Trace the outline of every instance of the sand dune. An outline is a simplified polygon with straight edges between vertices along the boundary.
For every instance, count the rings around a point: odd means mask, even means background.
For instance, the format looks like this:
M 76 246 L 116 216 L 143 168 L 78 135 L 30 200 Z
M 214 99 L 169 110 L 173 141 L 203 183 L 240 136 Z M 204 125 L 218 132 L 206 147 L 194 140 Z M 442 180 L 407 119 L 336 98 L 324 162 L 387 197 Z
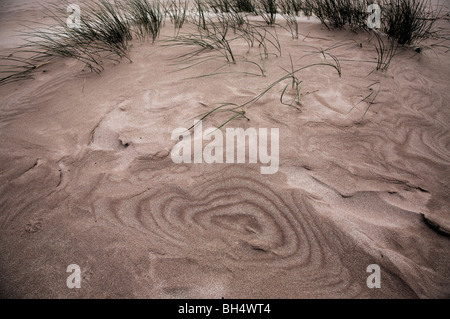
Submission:
M 50 298 L 442 298 L 450 298 L 450 157 L 449 58 L 443 47 L 418 54 L 411 50 L 400 50 L 387 73 L 370 72 L 375 65 L 360 60 L 376 61 L 376 53 L 364 34 L 347 31 L 327 31 L 316 19 L 301 19 L 298 41 L 282 28 L 278 30 L 283 55 L 259 61 L 257 47 L 248 52 L 245 43 L 236 43 L 236 52 L 265 65 L 266 77 L 239 74 L 251 67 L 241 63 L 224 67 L 226 74 L 192 79 L 188 78 L 206 74 L 225 63 L 223 58 L 182 70 L 187 65 L 175 58 L 191 49 L 184 47 L 165 47 L 163 39 L 174 34 L 168 21 L 155 44 L 133 42 L 130 56 L 133 62 L 109 63 L 100 76 L 83 69 L 82 64 L 63 58 L 43 67 L 33 79 L 0 86 L 0 133 L 2 137 L 0 179 L 0 293 L 1 297 Z M 178 127 L 188 127 L 215 103 L 226 102 L 241 103 L 254 97 L 287 72 L 279 67 L 290 68 L 290 55 L 297 66 L 323 60 L 319 54 L 305 57 L 311 47 L 326 48 L 349 38 L 363 44 L 343 46 L 332 51 L 342 63 L 342 78 L 330 67 L 321 66 L 304 70 L 298 75 L 303 84 L 300 110 L 280 105 L 281 83 L 248 109 L 249 120 L 232 121 L 228 127 L 280 128 L 280 161 L 278 173 L 262 176 L 259 164 L 204 164 L 173 163 L 170 153 L 176 142 L 171 139 L 171 132 Z M 1 51 L 6 52 L 21 40 L 10 36 L 19 18 L 44 19 L 35 1 L 0 1 Z M 78 264 L 82 271 L 82 289 L 67 289 L 67 265 Z M 366 267 L 377 263 L 382 270 L 381 289 L 368 289 Z M 380 93 L 362 120 L 367 104 L 358 102 L 371 92 L 370 85 L 380 82 Z M 220 126 L 227 114 L 205 119 L 203 127 Z M 448 31 L 449 22 L 442 19 L 440 26 Z

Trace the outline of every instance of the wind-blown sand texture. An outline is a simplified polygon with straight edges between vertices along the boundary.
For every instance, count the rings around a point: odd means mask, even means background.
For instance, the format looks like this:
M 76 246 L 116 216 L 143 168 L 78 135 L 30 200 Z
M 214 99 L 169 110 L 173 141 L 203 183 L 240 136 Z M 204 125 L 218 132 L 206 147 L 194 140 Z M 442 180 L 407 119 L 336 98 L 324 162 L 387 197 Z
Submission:
M 365 32 L 356 34 L 348 30 L 327 31 L 315 18 L 301 18 L 299 39 L 294 41 L 286 30 L 276 29 L 282 46 L 282 56 L 259 60 L 257 47 L 247 52 L 246 43 L 235 42 L 235 50 L 265 66 L 266 77 L 239 74 L 251 66 L 238 64 L 225 67 L 226 74 L 192 79 L 187 78 L 210 73 L 225 62 L 222 58 L 182 70 L 187 65 L 175 58 L 190 51 L 189 47 L 166 47 L 163 38 L 173 36 L 173 27 L 168 20 L 155 44 L 134 42 L 130 56 L 133 62 L 108 63 L 100 76 L 86 70 L 75 60 L 61 59 L 44 67 L 33 79 L 0 86 L 0 130 L 2 145 L 0 151 L 0 295 L 5 298 L 418 298 L 450 298 L 450 77 L 450 63 L 444 47 L 417 53 L 412 50 L 400 50 L 386 73 L 372 72 L 374 64 L 357 61 L 376 61 L 376 53 Z M 228 127 L 280 128 L 280 170 L 272 175 L 260 175 L 260 164 L 174 164 L 169 153 L 176 142 L 170 139 L 172 129 L 192 126 L 193 120 L 219 102 L 242 103 L 258 94 L 287 72 L 279 67 L 290 69 L 290 54 L 296 67 L 323 60 L 319 54 L 302 58 L 314 47 L 324 49 L 349 38 L 363 45 L 348 45 L 332 50 L 342 64 L 342 77 L 329 67 L 308 68 L 297 75 L 303 82 L 300 111 L 280 104 L 281 83 L 248 109 L 249 121 L 241 119 L 228 123 Z M 21 42 L 14 34 L 22 21 L 46 21 L 37 1 L 4 0 L 0 2 L 1 50 L 3 54 Z M 67 265 L 78 264 L 82 271 L 82 289 L 67 289 Z M 381 289 L 368 289 L 366 267 L 372 263 L 381 266 Z M 378 81 L 382 84 L 379 94 L 362 121 L 367 103 L 357 103 L 371 92 L 368 86 Z M 204 127 L 219 126 L 227 117 L 219 115 L 203 121 Z M 437 24 L 449 33 L 449 20 L 441 20 Z

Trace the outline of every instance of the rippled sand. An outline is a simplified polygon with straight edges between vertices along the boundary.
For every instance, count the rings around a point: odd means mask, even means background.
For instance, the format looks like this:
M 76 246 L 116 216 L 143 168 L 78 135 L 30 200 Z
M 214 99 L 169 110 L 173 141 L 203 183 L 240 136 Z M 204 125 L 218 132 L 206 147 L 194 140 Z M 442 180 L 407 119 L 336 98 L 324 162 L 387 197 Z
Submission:
M 375 65 L 356 60 L 376 61 L 376 52 L 363 33 L 325 30 L 316 20 L 300 21 L 300 40 L 292 40 L 289 33 L 278 28 L 283 55 L 260 62 L 257 48 L 248 53 L 248 57 L 265 65 L 266 78 L 238 74 L 246 68 L 239 64 L 224 68 L 232 73 L 195 79 L 186 78 L 206 74 L 224 63 L 221 59 L 180 71 L 186 65 L 173 58 L 190 51 L 188 47 L 164 48 L 162 38 L 154 44 L 134 42 L 131 52 L 132 63 L 109 64 L 101 77 L 82 70 L 82 65 L 70 60 L 60 60 L 43 68 L 33 79 L 0 87 L 0 133 L 2 138 L 0 180 L 0 293 L 1 297 L 66 298 L 374 298 L 450 298 L 450 128 L 449 54 L 441 47 L 418 54 L 411 50 L 399 51 L 387 73 L 369 73 Z M 299 73 L 303 86 L 300 111 L 280 104 L 281 84 L 248 109 L 249 121 L 230 122 L 229 127 L 280 128 L 280 167 L 275 175 L 260 175 L 260 164 L 175 164 L 169 155 L 172 148 L 171 132 L 178 127 L 190 127 L 193 119 L 217 102 L 241 103 L 255 96 L 286 73 L 279 67 L 290 68 L 290 54 L 297 67 L 321 60 L 320 54 L 302 58 L 311 48 L 304 45 L 325 48 L 349 38 L 364 44 L 343 46 L 332 51 L 342 63 L 342 77 L 328 67 L 310 68 Z M 21 20 L 45 19 L 37 4 L 26 1 L 0 1 L 1 52 L 6 52 L 19 41 L 11 34 Z M 82 271 L 81 289 L 67 289 L 67 265 L 78 264 Z M 366 283 L 370 263 L 381 267 L 381 289 L 369 289 Z M 358 102 L 372 92 L 368 86 L 380 81 L 380 93 L 362 121 L 367 104 Z M 205 120 L 204 127 L 219 126 L 225 119 L 225 115 Z M 173 34 L 172 26 L 167 22 L 162 37 Z M 449 32 L 449 20 L 441 20 L 438 25 Z M 247 55 L 244 42 L 235 51 Z

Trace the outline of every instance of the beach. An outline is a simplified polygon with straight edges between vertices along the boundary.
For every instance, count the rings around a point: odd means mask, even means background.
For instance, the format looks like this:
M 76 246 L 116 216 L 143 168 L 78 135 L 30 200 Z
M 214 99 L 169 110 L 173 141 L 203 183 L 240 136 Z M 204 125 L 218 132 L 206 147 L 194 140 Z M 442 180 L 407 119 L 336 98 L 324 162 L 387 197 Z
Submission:
M 327 298 L 450 298 L 450 289 L 450 59 L 445 47 L 426 48 L 434 42 L 430 38 L 420 53 L 410 48 L 399 48 L 385 72 L 374 70 L 378 56 L 367 33 L 348 29 L 328 30 L 317 18 L 300 16 L 298 40 L 287 30 L 277 26 L 266 57 L 261 47 L 251 47 L 241 38 L 232 43 L 237 62 L 231 63 L 213 51 L 202 51 L 198 56 L 212 57 L 199 64 L 179 58 L 193 51 L 190 45 L 169 45 L 175 29 L 167 18 L 156 41 L 130 41 L 130 60 L 105 61 L 101 75 L 91 71 L 79 61 L 62 57 L 38 68 L 31 79 L 0 85 L 0 195 L 0 297 L 5 298 Z M 279 143 L 277 170 L 263 175 L 260 149 L 253 159 L 248 148 L 243 161 L 226 161 L 224 149 L 222 162 L 194 161 L 194 146 L 191 161 L 175 163 L 173 149 L 179 139 L 173 131 L 180 127 L 192 132 L 192 143 L 196 143 L 192 127 L 209 111 L 224 102 L 239 106 L 254 98 L 292 70 L 317 63 L 294 74 L 301 83 L 297 104 L 285 105 L 296 97 L 289 78 L 276 84 L 255 102 L 246 105 L 242 115 L 220 127 L 233 113 L 220 111 L 202 119 L 201 151 L 210 141 L 204 130 L 219 127 L 226 147 L 226 128 L 254 129 L 259 139 L 266 133 L 272 147 Z M 0 5 L 0 53 L 7 54 L 22 41 L 14 30 L 20 30 L 22 21 L 49 21 L 40 5 L 50 1 L 1 0 Z M 81 269 L 81 288 L 69 289 L 67 266 L 75 264 Z M 379 265 L 381 288 L 368 288 L 368 265 Z M 450 30 L 449 19 L 436 21 L 444 33 Z M 182 35 L 197 30 L 188 22 L 178 32 Z M 339 62 L 339 70 L 326 64 L 335 64 L 334 56 Z M 277 15 L 277 23 L 284 25 L 283 16 Z

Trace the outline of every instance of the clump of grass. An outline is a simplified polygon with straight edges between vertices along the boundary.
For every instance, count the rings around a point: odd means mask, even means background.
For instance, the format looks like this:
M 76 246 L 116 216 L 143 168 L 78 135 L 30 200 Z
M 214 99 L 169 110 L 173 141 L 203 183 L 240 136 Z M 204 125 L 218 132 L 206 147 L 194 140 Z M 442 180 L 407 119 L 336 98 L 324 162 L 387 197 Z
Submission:
M 435 34 L 434 26 L 439 16 L 439 10 L 434 10 L 430 0 L 384 0 L 382 6 L 382 17 L 383 31 L 390 37 L 397 40 L 398 43 L 402 45 L 409 45 L 414 44 Z
M 122 3 L 118 1 L 110 2 L 106 0 L 95 0 L 83 5 L 83 13 L 81 16 L 81 27 L 67 30 L 68 26 L 64 22 L 65 30 L 84 41 L 99 42 L 107 48 L 111 48 L 114 52 L 120 56 L 127 56 L 128 46 L 128 42 L 132 39 L 131 24 L 125 13 L 126 9 Z
M 176 35 L 178 35 L 180 30 L 186 21 L 187 19 L 187 15 L 189 4 L 189 0 L 169 0 L 164 4 L 166 14 L 168 15 L 172 23 L 174 24 L 175 30 Z
M 316 15 L 325 26 L 329 29 L 343 28 L 348 23 L 352 28 L 359 27 L 364 27 L 367 16 L 366 9 L 368 4 L 374 1 L 360 0 L 316 0 L 312 5 L 311 11 Z
M 232 0 L 232 9 L 234 12 L 238 12 L 255 13 L 255 7 L 252 1 L 253 0 Z
M 375 35 L 377 42 L 374 46 L 377 52 L 377 63 L 376 70 L 387 71 L 393 58 L 395 55 L 398 48 L 398 44 L 397 44 L 395 39 L 389 39 L 387 45 L 383 39 L 383 35 L 378 32 L 374 30 L 373 33 Z
M 337 66 L 339 70 L 341 69 L 340 60 L 337 56 L 331 53 L 331 51 L 339 48 L 351 45 L 358 44 L 359 46 L 359 44 L 356 40 L 352 39 L 353 40 L 346 40 L 340 41 L 324 49 L 320 47 L 312 46 L 313 45 L 298 44 L 297 46 L 312 49 L 307 51 L 306 50 L 307 54 L 303 55 L 300 59 L 302 59 L 306 57 L 317 56 L 322 58 L 325 60 L 329 59 L 333 60 L 335 65 Z
M 275 55 L 276 57 L 280 57 L 282 53 L 282 48 L 278 36 L 276 29 L 266 25 L 251 25 L 247 28 L 241 28 L 240 30 L 244 36 L 242 36 L 246 39 L 251 39 L 252 43 L 256 42 L 261 50 L 262 48 L 262 53 L 260 50 L 260 55 L 261 59 L 267 59 L 271 55 Z M 277 53 L 269 51 L 269 45 L 276 49 Z
M 382 31 L 402 45 L 410 45 L 416 43 L 421 40 L 433 36 L 435 33 L 434 25 L 439 17 L 440 10 L 434 10 L 431 0 L 380 0 L 379 4 L 381 8 L 382 15 L 381 19 L 382 23 Z M 367 29 L 366 23 L 368 15 L 366 11 L 367 7 L 375 1 L 373 0 L 317 0 L 312 3 L 312 11 L 328 29 L 342 28 L 347 25 L 354 29 L 359 28 Z
M 97 0 L 81 3 L 83 10 L 79 21 L 79 25 L 71 26 L 67 23 L 67 14 L 66 9 L 70 3 L 66 0 L 62 0 L 58 3 L 44 7 L 46 15 L 54 21 L 49 24 L 43 24 L 38 28 L 28 27 L 22 34 L 25 44 L 17 48 L 12 56 L 4 57 L 0 81 L 0 85 L 15 79 L 22 79 L 30 76 L 40 66 L 48 63 L 55 57 L 65 57 L 75 59 L 83 63 L 93 72 L 100 73 L 103 69 L 103 61 L 110 60 L 118 62 L 124 58 L 129 59 L 129 42 L 132 38 L 133 30 L 133 23 L 129 20 L 130 10 L 136 14 L 136 9 L 118 1 Z
M 236 12 L 240 12 L 255 13 L 255 8 L 254 4 L 252 0 L 208 0 L 208 4 L 213 11 L 213 12 L 218 13 L 220 12 L 225 13 L 232 12 L 232 11 Z
M 294 102 L 295 103 L 297 104 L 297 110 L 300 105 L 300 92 L 303 81 L 300 81 L 294 72 L 294 66 L 291 55 L 289 54 L 290 61 L 291 65 L 291 71 L 289 71 L 283 68 L 282 69 L 292 76 L 291 81 L 287 83 L 282 92 L 280 99 L 281 104 L 293 107 Z M 289 102 L 284 102 L 283 98 L 289 86 L 291 86 L 291 90 L 295 91 L 295 95 L 293 99 Z
M 283 17 L 286 21 L 287 27 L 292 36 L 293 39 L 298 39 L 299 31 L 298 25 L 297 18 L 300 12 L 302 3 L 301 4 L 301 0 L 279 0 L 278 5 L 280 9 L 281 13 Z
M 283 16 L 286 21 L 287 28 L 291 34 L 293 40 L 294 39 L 298 39 L 299 35 L 299 28 L 297 20 L 295 15 L 287 14 L 283 14 Z
M 347 18 L 350 12 L 350 0 L 316 0 L 313 8 L 313 12 L 316 17 L 329 29 L 334 28 L 342 28 L 347 22 Z
M 232 8 L 232 4 L 230 0 L 207 0 L 210 7 L 215 13 L 224 12 L 231 12 Z
M 220 12 L 216 14 L 216 17 L 218 21 L 222 26 L 223 27 L 231 27 L 235 33 L 246 24 L 249 24 L 247 16 L 239 12 L 233 10 L 229 12 Z
M 197 28 L 198 32 L 182 34 L 176 38 L 168 40 L 168 46 L 181 45 L 195 46 L 199 47 L 186 57 L 193 57 L 206 50 L 216 50 L 222 54 L 228 62 L 237 63 L 230 43 L 238 37 L 231 38 L 227 37 L 229 30 L 229 26 L 227 20 L 223 19 L 218 22 L 214 21 L 210 18 L 204 28 Z
M 177 58 L 187 61 L 191 61 L 195 58 L 195 65 L 209 61 L 209 57 L 202 58 L 199 54 L 210 51 L 219 52 L 221 56 L 225 58 L 227 62 L 232 64 L 241 63 L 251 64 L 257 66 L 261 76 L 265 76 L 264 70 L 258 63 L 248 60 L 247 57 L 237 56 L 233 49 L 232 42 L 239 40 L 243 40 L 248 44 L 249 50 L 256 43 L 264 52 L 259 54 L 263 58 L 267 58 L 271 54 L 277 56 L 281 56 L 281 46 L 275 29 L 267 26 L 255 24 L 251 24 L 246 17 L 234 12 L 220 12 L 214 17 L 207 17 L 205 24 L 200 20 L 193 20 L 192 23 L 197 26 L 196 32 L 191 32 L 180 34 L 177 38 L 168 39 L 166 45 L 171 46 L 192 46 L 197 48 Z M 269 52 L 270 44 L 278 51 L 278 54 Z M 218 74 L 213 72 L 212 74 Z
M 300 103 L 299 99 L 300 95 L 301 81 L 297 78 L 296 74 L 308 68 L 320 66 L 326 66 L 335 69 L 340 77 L 341 75 L 341 69 L 339 64 L 328 62 L 320 62 L 311 64 L 295 69 L 291 60 L 291 71 L 287 71 L 288 74 L 280 78 L 271 84 L 262 92 L 246 102 L 239 104 L 230 102 L 224 103 L 201 115 L 200 121 L 217 113 L 222 112 L 231 113 L 230 117 L 217 128 L 219 129 L 236 119 L 243 118 L 247 120 L 250 120 L 247 115 L 249 107 L 255 103 L 276 86 L 286 80 L 291 80 L 284 88 L 281 94 L 280 100 L 283 105 L 293 106 L 294 102 Z M 283 98 L 289 85 L 296 91 L 296 95 L 291 103 L 284 102 Z M 188 129 L 192 129 L 196 124 L 195 124 Z
M 178 71 L 184 70 L 207 62 L 211 62 L 225 57 L 226 63 L 220 65 L 207 74 L 187 78 L 192 79 L 231 73 L 237 73 L 254 76 L 265 76 L 264 69 L 256 62 L 249 60 L 246 56 L 236 55 L 231 46 L 232 42 L 241 38 L 241 34 L 229 35 L 230 28 L 225 21 L 219 22 L 208 17 L 206 29 L 197 27 L 197 32 L 189 33 L 183 33 L 176 38 L 168 39 L 166 46 L 192 46 L 197 47 L 193 50 L 176 57 L 177 63 L 191 63 L 177 70 Z M 232 71 L 228 72 L 219 70 L 234 64 L 246 64 L 246 71 Z M 257 68 L 257 73 L 248 70 L 249 67 Z
M 198 27 L 198 28 L 205 29 L 206 29 L 206 22 L 205 11 L 207 11 L 208 6 L 206 2 L 203 0 L 194 0 L 196 10 L 197 10 L 198 17 L 196 22 Z
M 37 71 L 40 67 L 49 63 L 41 58 L 37 57 L 27 57 L 21 56 L 21 52 L 15 52 L 5 56 L 0 56 L 0 85 L 1 85 L 31 78 L 33 73 Z
M 129 47 L 128 43 L 132 38 L 131 24 L 125 17 L 125 11 L 122 5 L 117 2 L 111 3 L 104 0 L 97 0 L 84 5 L 84 9 L 80 21 L 80 26 L 72 28 L 68 26 L 65 19 L 66 13 L 61 6 L 55 6 L 47 8 L 47 15 L 52 18 L 55 24 L 38 29 L 34 28 L 30 28 L 24 34 L 24 38 L 27 43 L 18 49 L 29 54 L 34 54 L 32 59 L 39 59 L 39 57 L 50 57 L 54 56 L 74 58 L 84 63 L 93 71 L 99 73 L 103 70 L 102 61 L 106 59 L 117 61 L 123 58 L 129 59 L 128 54 Z
M 233 13 L 225 13 L 218 16 L 218 21 L 224 21 L 225 23 L 233 28 L 235 34 L 237 34 L 237 38 L 240 38 L 246 41 L 249 50 L 256 45 L 260 50 L 260 58 L 268 58 L 271 54 L 277 57 L 281 56 L 281 46 L 276 29 L 261 23 L 250 23 L 247 16 L 242 16 L 242 19 L 238 20 Z M 270 52 L 269 47 L 272 46 L 277 52 Z
M 352 0 L 350 8 L 350 12 L 347 18 L 347 22 L 352 29 L 368 29 L 367 23 L 367 19 L 370 14 L 366 12 L 369 5 L 375 3 L 375 0 Z
M 259 0 L 257 3 L 256 10 L 257 14 L 262 17 L 267 24 L 268 25 L 272 26 L 271 25 L 275 24 L 277 11 L 277 5 L 276 0 Z
M 127 9 L 130 15 L 134 25 L 136 29 L 136 33 L 139 39 L 144 40 L 149 36 L 154 42 L 159 35 L 162 23 L 165 16 L 161 5 L 159 1 L 155 1 L 149 2 L 149 0 L 131 0 Z
M 299 16 L 300 12 L 302 9 L 302 0 L 277 0 L 277 4 L 282 14 L 288 14 L 292 15 Z
M 314 0 L 302 0 L 301 5 L 301 11 L 303 12 L 306 17 L 311 17 L 313 13 L 314 4 Z

